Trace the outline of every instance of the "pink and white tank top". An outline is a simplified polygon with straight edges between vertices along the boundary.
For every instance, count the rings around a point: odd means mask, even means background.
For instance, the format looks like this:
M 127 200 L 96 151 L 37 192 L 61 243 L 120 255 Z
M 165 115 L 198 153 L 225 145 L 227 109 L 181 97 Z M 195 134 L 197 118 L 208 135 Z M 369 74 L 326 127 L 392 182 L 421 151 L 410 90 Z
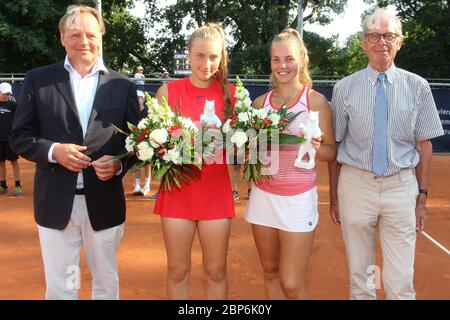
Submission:
M 285 196 L 297 195 L 305 192 L 316 186 L 316 173 L 315 169 L 303 169 L 295 167 L 294 163 L 296 159 L 300 145 L 279 145 L 279 151 L 269 151 L 269 155 L 271 159 L 278 159 L 278 169 L 269 181 L 264 180 L 256 186 L 267 192 L 278 195 Z M 296 113 L 300 111 L 304 111 L 298 117 L 288 125 L 283 132 L 288 134 L 299 135 L 300 133 L 299 127 L 302 123 L 306 124 L 310 110 L 309 101 L 309 95 L 310 89 L 305 87 L 295 103 L 288 107 L 288 111 Z M 271 110 L 276 111 L 280 109 L 272 105 L 272 98 L 273 90 L 266 95 L 264 100 L 263 107 L 268 112 Z

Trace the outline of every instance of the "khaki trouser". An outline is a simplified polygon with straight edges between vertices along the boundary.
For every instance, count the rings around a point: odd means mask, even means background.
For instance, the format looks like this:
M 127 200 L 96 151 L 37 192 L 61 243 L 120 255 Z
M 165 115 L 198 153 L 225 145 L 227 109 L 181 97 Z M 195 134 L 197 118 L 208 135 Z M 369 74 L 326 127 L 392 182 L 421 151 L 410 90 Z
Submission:
M 406 169 L 395 175 L 387 177 L 374 177 L 373 173 L 357 169 L 343 164 L 340 173 L 338 188 L 338 194 L 342 233 L 345 242 L 350 280 L 350 299 L 376 299 L 376 291 L 372 283 L 375 267 L 375 233 L 378 226 L 383 259 L 382 278 L 387 299 L 415 299 L 415 292 L 413 286 L 414 260 L 416 235 L 415 229 L 416 225 L 415 210 L 418 191 L 418 184 L 413 169 Z

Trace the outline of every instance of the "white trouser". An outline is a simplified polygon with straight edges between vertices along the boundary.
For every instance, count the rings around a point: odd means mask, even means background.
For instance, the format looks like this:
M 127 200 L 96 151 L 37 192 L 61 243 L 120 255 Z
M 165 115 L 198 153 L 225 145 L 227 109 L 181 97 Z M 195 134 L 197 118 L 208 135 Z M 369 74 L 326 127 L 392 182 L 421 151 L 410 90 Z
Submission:
M 339 208 L 343 237 L 345 242 L 350 275 L 350 299 L 367 300 L 376 299 L 376 289 L 368 283 L 375 266 L 375 242 L 376 232 L 378 228 L 383 260 L 382 277 L 387 299 L 395 299 L 410 300 L 415 299 L 413 282 L 416 233 L 415 229 L 416 223 L 415 212 L 416 200 L 418 193 L 418 185 L 417 180 L 412 169 L 404 170 L 395 175 L 376 179 L 372 173 L 360 170 L 343 164 L 341 169 L 338 186 Z
M 119 284 L 116 255 L 124 230 L 124 224 L 111 228 L 99 231 L 94 231 L 89 220 L 85 198 L 83 195 L 75 195 L 71 218 L 66 228 L 62 231 L 38 226 L 39 236 L 45 271 L 46 287 L 46 300 L 72 300 L 77 299 L 79 276 L 80 249 L 82 244 L 85 250 L 88 266 L 93 279 L 92 288 L 92 299 L 99 299 L 114 300 L 119 299 Z

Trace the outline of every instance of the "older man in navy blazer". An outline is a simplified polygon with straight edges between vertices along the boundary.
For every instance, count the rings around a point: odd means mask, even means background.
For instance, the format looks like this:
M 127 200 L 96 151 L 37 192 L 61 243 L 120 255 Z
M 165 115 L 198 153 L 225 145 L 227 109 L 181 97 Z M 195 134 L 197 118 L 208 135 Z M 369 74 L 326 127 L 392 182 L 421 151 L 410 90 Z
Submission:
M 139 119 L 137 98 L 135 85 L 124 76 L 105 67 L 99 55 L 104 26 L 101 16 L 94 8 L 83 6 L 70 6 L 59 24 L 61 41 L 67 53 L 65 61 L 31 70 L 26 75 L 10 138 L 11 147 L 25 158 L 36 163 L 34 191 L 35 219 L 38 225 L 39 235 L 45 270 L 47 299 L 76 299 L 79 280 L 79 255 L 81 244 L 85 249 L 88 266 L 93 277 L 92 299 L 119 299 L 119 290 L 116 254 L 123 234 L 126 208 L 122 181 L 127 165 L 114 157 L 124 150 L 125 136 L 115 131 L 113 125 L 127 131 L 127 122 L 136 123 Z

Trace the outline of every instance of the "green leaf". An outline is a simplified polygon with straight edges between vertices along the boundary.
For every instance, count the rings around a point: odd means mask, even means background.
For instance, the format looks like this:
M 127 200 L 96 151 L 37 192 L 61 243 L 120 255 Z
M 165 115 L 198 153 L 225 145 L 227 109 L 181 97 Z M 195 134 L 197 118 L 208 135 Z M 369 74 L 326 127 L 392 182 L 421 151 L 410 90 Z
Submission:
M 157 180 L 161 180 L 169 169 L 171 168 L 171 164 L 163 164 L 160 168 L 155 171 L 154 175 Z
M 280 133 L 279 136 L 279 144 L 292 145 L 303 143 L 306 140 L 302 137 L 300 137 L 295 135 Z
M 127 158 L 133 155 L 133 153 L 125 152 L 122 153 L 115 156 L 115 159 L 120 160 L 125 159 L 123 158 Z
M 145 162 L 139 162 L 135 164 L 127 171 L 134 172 L 146 166 L 147 165 L 149 164 Z
M 174 175 L 173 178 L 173 180 L 178 188 L 179 189 L 181 189 L 181 185 L 179 180 L 178 177 L 179 177 L 178 175 Z
M 136 126 L 129 122 L 127 122 L 127 126 L 130 131 L 132 131 L 132 128 L 133 130 Z

